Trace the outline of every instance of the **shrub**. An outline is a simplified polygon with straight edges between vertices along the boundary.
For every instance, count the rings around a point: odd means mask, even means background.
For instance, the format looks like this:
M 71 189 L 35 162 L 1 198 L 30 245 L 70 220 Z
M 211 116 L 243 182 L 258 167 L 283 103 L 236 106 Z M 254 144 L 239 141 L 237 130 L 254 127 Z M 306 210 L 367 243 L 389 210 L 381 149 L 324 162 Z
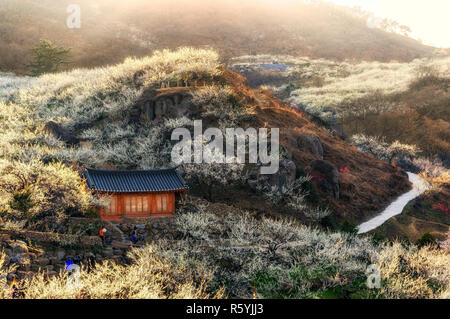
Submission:
M 340 227 L 340 231 L 353 235 L 356 235 L 358 232 L 357 226 L 351 222 L 345 221 L 344 222 Z
M 309 181 L 302 182 L 301 186 L 302 190 L 307 194 L 306 197 L 307 201 L 312 204 L 314 205 L 318 205 L 320 202 L 320 196 L 319 196 L 314 184 L 310 179 Z
M 450 295 L 450 282 L 449 261 L 450 255 L 446 251 L 424 246 L 420 249 L 414 246 L 406 247 L 397 242 L 383 247 L 377 253 L 375 257 L 376 262 L 379 267 L 382 278 L 382 286 L 380 292 L 384 298 L 412 298 L 416 299 L 425 298 L 448 298 Z
M 15 190 L 12 196 L 13 197 L 11 201 L 10 206 L 12 209 L 17 210 L 23 213 L 24 217 L 27 219 L 29 219 L 28 213 L 30 209 L 34 206 L 34 204 L 31 197 L 32 197 L 32 193 L 30 189 L 30 187 L 27 187 L 21 190 Z
M 289 207 L 290 209 L 302 214 L 314 222 L 318 222 L 331 214 L 331 211 L 325 207 L 319 206 L 319 198 L 315 188 L 311 181 L 311 177 L 307 175 L 301 176 L 302 170 L 296 172 L 300 177 L 296 178 L 292 183 L 285 185 L 281 188 L 268 185 L 258 185 L 257 190 L 262 193 L 266 200 L 276 205 L 283 207 Z
M 192 99 L 192 103 L 202 111 L 202 116 L 204 117 L 213 116 L 220 119 L 220 128 L 235 127 L 239 125 L 240 121 L 246 117 L 247 113 L 244 107 L 239 102 L 236 96 L 233 95 L 231 89 L 226 86 L 224 87 L 211 86 L 191 92 Z
M 363 134 L 356 134 L 351 137 L 351 142 L 362 151 L 372 154 L 375 157 L 382 160 L 388 161 L 391 163 L 396 157 L 401 156 L 405 156 L 411 159 L 417 156 L 420 150 L 414 145 L 403 144 L 398 141 L 396 141 L 391 144 L 387 143 L 382 139 L 378 137 L 367 136 Z
M 421 65 L 416 68 L 416 78 L 410 83 L 409 88 L 413 90 L 417 90 L 422 88 L 426 86 L 432 85 L 436 83 L 439 83 L 441 79 L 441 75 L 438 68 L 436 66 L 430 65 Z
M 417 155 L 418 151 L 418 149 L 415 145 L 411 145 L 403 144 L 398 141 L 396 141 L 390 145 L 387 150 L 387 152 L 390 156 L 389 160 L 392 164 L 393 159 L 398 156 L 401 155 L 407 156 L 411 158 Z
M 418 167 L 421 171 L 422 177 L 433 183 L 441 184 L 450 183 L 450 169 L 444 167 L 442 162 L 438 160 L 430 160 L 423 158 L 415 158 L 413 161 L 414 165 Z
M 351 142 L 362 151 L 369 153 L 375 157 L 382 160 L 388 160 L 390 156 L 388 150 L 389 144 L 385 142 L 381 139 L 377 137 L 367 136 L 363 134 L 356 134 L 351 137 Z
M 94 203 L 94 199 L 84 185 L 83 181 L 77 172 L 60 163 L 54 163 L 44 164 L 34 159 L 30 163 L 21 162 L 10 162 L 3 160 L 0 164 L 0 187 L 3 191 L 0 196 L 4 202 L 10 202 L 6 205 L 6 209 L 11 213 L 17 212 L 21 217 L 25 214 L 28 221 L 36 221 L 43 222 L 42 218 L 50 216 L 62 219 L 70 215 L 86 212 L 90 205 Z
M 434 236 L 429 233 L 425 233 L 421 238 L 417 240 L 416 245 L 419 247 L 430 246 L 428 245 L 435 246 L 436 244 L 436 240 L 434 237 Z

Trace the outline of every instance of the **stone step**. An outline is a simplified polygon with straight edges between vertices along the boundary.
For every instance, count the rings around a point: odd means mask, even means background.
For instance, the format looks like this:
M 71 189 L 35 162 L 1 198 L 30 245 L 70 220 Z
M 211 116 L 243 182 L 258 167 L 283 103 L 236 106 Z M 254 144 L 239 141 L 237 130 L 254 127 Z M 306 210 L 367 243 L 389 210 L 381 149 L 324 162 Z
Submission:
M 114 240 L 111 244 L 111 245 L 113 248 L 122 249 L 129 249 L 133 246 L 132 245 L 131 241 L 120 241 Z

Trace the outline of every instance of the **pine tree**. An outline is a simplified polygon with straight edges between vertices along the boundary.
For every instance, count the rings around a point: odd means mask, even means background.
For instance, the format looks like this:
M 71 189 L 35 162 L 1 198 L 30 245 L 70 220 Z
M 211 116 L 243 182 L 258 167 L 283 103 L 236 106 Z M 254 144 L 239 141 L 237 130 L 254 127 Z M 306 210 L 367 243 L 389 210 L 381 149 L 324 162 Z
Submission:
M 48 40 L 41 39 L 39 45 L 31 49 L 33 55 L 33 59 L 28 65 L 29 68 L 31 68 L 31 74 L 34 76 L 38 76 L 42 74 L 55 72 L 59 71 L 62 66 L 69 64 L 70 48 L 59 47 Z

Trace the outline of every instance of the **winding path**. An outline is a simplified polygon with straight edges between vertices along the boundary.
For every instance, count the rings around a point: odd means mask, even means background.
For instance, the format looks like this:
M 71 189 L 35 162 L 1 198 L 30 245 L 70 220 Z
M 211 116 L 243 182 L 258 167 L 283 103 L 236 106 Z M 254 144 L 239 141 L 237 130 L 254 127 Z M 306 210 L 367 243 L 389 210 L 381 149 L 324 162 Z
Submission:
M 409 172 L 407 172 L 409 180 L 413 185 L 413 189 L 399 197 L 386 208 L 382 213 L 366 222 L 365 222 L 358 226 L 358 234 L 366 233 L 380 226 L 389 219 L 394 216 L 401 214 L 404 208 L 409 202 L 423 193 L 430 187 L 428 183 L 423 179 L 416 174 Z

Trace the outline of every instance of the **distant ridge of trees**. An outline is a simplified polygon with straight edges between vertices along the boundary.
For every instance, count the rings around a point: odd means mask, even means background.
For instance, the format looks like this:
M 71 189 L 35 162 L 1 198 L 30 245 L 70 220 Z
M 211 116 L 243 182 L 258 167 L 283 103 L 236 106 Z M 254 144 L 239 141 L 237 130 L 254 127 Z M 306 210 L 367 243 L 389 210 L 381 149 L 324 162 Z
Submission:
M 68 0 L 17 1 L 4 0 L 0 9 L 0 72 L 27 73 L 26 63 L 32 59 L 30 49 L 39 44 L 38 39 L 48 39 L 64 47 L 72 47 L 73 67 L 92 67 L 119 63 L 129 56 L 143 57 L 163 48 L 174 49 L 184 46 L 215 48 L 225 61 L 231 57 L 252 54 L 288 54 L 340 60 L 350 59 L 360 61 L 408 61 L 430 55 L 434 52 L 434 48 L 423 45 L 417 41 L 397 34 L 408 34 L 408 28 L 387 20 L 381 23 L 379 28 L 370 28 L 367 23 L 368 13 L 320 1 L 289 1 L 277 3 L 255 0 L 208 1 L 204 0 L 154 0 L 150 2 L 140 0 L 118 1 L 97 0 L 94 5 L 92 0 L 79 0 L 83 23 L 81 29 L 69 29 L 66 25 Z

